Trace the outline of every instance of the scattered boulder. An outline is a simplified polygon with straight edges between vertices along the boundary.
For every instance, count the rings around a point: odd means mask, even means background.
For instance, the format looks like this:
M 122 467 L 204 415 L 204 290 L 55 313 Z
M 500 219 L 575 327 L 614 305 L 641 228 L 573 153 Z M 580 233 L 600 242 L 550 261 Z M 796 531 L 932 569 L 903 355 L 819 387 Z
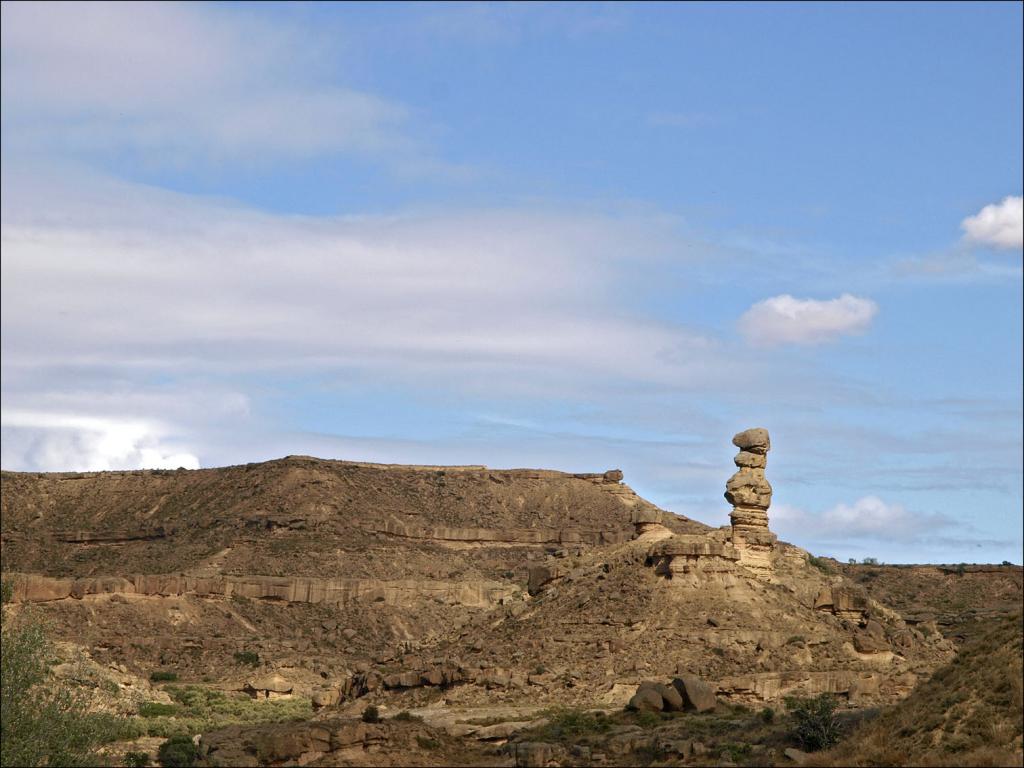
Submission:
M 684 674 L 673 679 L 672 684 L 682 698 L 683 706 L 687 709 L 693 709 L 700 712 L 714 709 L 717 703 L 714 689 L 695 675 Z
M 383 680 L 384 687 L 389 689 L 402 688 L 411 688 L 421 686 L 422 682 L 420 673 L 407 671 L 386 676 Z
M 554 753 L 553 745 L 543 742 L 521 742 L 515 744 L 513 754 L 516 768 L 544 768 L 553 759 Z
M 853 642 L 853 646 L 856 651 L 860 653 L 876 653 L 890 650 L 889 646 L 884 637 L 880 638 L 874 635 L 863 632 L 859 632 L 854 635 Z
M 248 681 L 244 685 L 242 689 L 254 698 L 263 697 L 267 699 L 279 696 L 286 696 L 291 694 L 294 688 L 293 684 L 278 674 L 275 673 L 270 675 Z
M 640 711 L 650 711 L 659 712 L 664 709 L 664 701 L 658 690 L 651 685 L 649 687 L 642 684 L 627 704 L 628 709 Z
M 528 593 L 532 596 L 539 594 L 545 585 L 559 577 L 561 574 L 558 570 L 549 566 L 540 565 L 530 566 L 528 570 Z
M 664 711 L 682 711 L 684 708 L 683 698 L 674 686 L 659 683 L 654 687 L 661 696 L 664 704 Z
M 784 755 L 798 765 L 805 765 L 812 755 L 795 748 L 786 748 L 784 751 Z

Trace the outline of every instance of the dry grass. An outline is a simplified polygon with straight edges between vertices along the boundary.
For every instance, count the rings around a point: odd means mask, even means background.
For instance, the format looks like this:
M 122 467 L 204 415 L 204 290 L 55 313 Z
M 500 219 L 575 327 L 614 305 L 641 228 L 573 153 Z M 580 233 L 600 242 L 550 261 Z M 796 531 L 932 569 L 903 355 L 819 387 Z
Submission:
M 966 643 L 954 661 L 940 669 L 906 699 L 855 730 L 836 748 L 817 757 L 816 764 L 838 766 L 1018 766 L 1022 764 L 1021 744 L 1024 737 L 1024 663 L 1024 632 L 1021 614 L 990 621 L 985 631 Z

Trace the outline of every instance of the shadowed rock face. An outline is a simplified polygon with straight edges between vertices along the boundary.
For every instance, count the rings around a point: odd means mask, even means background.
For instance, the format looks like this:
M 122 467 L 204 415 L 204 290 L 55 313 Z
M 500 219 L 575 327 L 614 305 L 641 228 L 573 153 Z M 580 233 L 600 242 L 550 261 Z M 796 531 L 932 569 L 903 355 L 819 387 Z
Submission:
M 727 481 L 725 497 L 733 507 L 731 515 L 733 545 L 740 552 L 740 562 L 765 579 L 771 577 L 771 556 L 776 538 L 769 530 L 767 511 L 771 503 L 772 488 L 765 476 L 766 456 L 771 446 L 768 431 L 762 428 L 752 428 L 736 434 L 731 442 L 740 449 L 734 461 L 739 470 Z

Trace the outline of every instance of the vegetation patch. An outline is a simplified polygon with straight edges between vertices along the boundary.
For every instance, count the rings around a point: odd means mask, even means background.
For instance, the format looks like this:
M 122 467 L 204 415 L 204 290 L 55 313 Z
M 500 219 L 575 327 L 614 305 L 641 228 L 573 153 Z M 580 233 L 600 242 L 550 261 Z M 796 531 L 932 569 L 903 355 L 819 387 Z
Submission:
M 179 735 L 170 738 L 159 747 L 158 758 L 163 768 L 191 768 L 195 763 L 198 756 L 196 748 L 190 736 Z
M 177 714 L 179 707 L 173 704 L 168 704 L 156 702 L 145 702 L 139 705 L 138 714 L 142 717 L 148 718 L 166 716 Z
M 423 722 L 423 718 L 413 714 L 407 710 L 403 710 L 394 716 L 392 720 L 403 722 Z
M 231 725 L 254 725 L 297 721 L 307 719 L 312 716 L 312 705 L 308 699 L 298 697 L 265 701 L 257 701 L 243 694 L 228 694 L 224 692 L 195 685 L 182 686 L 169 686 L 166 690 L 174 702 L 170 705 L 150 702 L 140 706 L 139 713 L 142 717 L 142 735 L 166 737 L 188 736 Z
M 529 732 L 537 737 L 533 740 L 539 741 L 565 743 L 575 743 L 592 736 L 606 733 L 617 723 L 601 711 L 591 711 L 569 708 L 553 708 L 541 712 L 539 716 L 547 720 L 545 724 Z
M 825 558 L 821 558 L 811 555 L 808 559 L 808 564 L 816 568 L 826 574 L 830 575 L 836 572 L 835 568 Z
M 417 743 L 421 748 L 429 750 L 437 749 L 442 745 L 435 739 L 417 734 L 416 739 Z
M 260 663 L 260 659 L 258 653 L 251 651 L 240 651 L 234 653 L 233 657 L 237 663 L 254 667 L 258 667 Z
M 89 712 L 85 692 L 66 681 L 54 678 L 51 672 L 55 652 L 38 619 L 29 610 L 13 617 L 7 611 L 13 588 L 6 581 L 0 588 L 3 617 L 0 629 L 0 733 L 2 737 L 0 766 L 88 766 L 101 764 L 102 760 L 97 750 L 102 744 L 137 736 L 129 720 L 109 714 Z
M 814 751 L 830 747 L 838 742 L 840 734 L 839 722 L 835 713 L 838 704 L 834 696 L 828 693 L 824 693 L 812 698 L 786 697 L 785 702 L 794 726 L 793 735 L 806 750 Z

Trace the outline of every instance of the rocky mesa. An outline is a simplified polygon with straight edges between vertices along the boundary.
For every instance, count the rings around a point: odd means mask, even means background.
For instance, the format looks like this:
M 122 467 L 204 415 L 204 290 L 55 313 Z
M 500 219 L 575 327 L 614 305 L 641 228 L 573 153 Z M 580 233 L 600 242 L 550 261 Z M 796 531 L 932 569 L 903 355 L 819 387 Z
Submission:
M 905 616 L 838 569 L 821 569 L 805 551 L 779 540 L 769 527 L 772 489 L 765 474 L 771 445 L 767 430 L 754 427 L 734 436 L 736 471 L 725 484 L 732 525 L 716 529 L 660 509 L 632 492 L 617 469 L 585 475 L 530 469 L 496 470 L 481 466 L 394 466 L 298 457 L 222 469 L 48 474 L 2 473 L 3 572 L 14 587 L 14 601 L 43 612 L 61 640 L 79 644 L 96 661 L 144 678 L 171 669 L 178 678 L 261 699 L 304 697 L 326 718 L 368 708 L 425 713 L 459 736 L 472 732 L 444 714 L 505 708 L 527 723 L 529 712 L 551 707 L 685 709 L 685 701 L 751 707 L 780 706 L 785 696 L 832 692 L 853 708 L 897 702 L 954 655 L 954 645 L 931 620 Z M 494 737 L 503 743 L 516 728 L 507 728 Z

